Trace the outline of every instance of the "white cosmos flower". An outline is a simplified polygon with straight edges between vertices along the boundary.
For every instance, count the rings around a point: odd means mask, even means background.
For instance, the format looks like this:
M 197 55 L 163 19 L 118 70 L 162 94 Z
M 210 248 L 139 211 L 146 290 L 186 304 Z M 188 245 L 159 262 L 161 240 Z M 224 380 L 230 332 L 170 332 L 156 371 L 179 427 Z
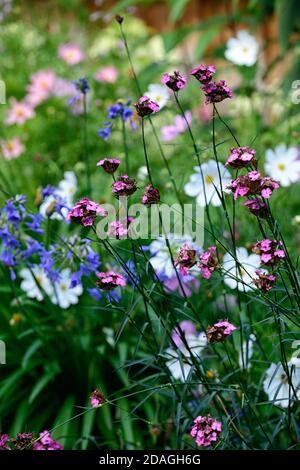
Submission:
M 76 285 L 76 287 L 72 288 L 70 287 L 71 279 L 71 272 L 68 268 L 60 271 L 60 277 L 59 281 L 55 283 L 54 290 L 51 296 L 52 303 L 57 304 L 62 308 L 65 309 L 70 306 L 78 303 L 78 297 L 83 293 L 83 289 L 81 284 Z
M 185 381 L 189 375 L 193 366 L 189 350 L 182 344 L 177 350 L 171 349 L 173 348 L 168 348 L 165 353 L 167 359 L 166 364 L 171 374 L 175 380 Z M 194 357 L 199 357 L 207 344 L 207 338 L 205 333 L 201 331 L 201 333 L 197 335 L 191 334 L 185 336 L 188 345 Z
M 137 174 L 137 178 L 142 181 L 146 180 L 148 177 L 148 171 L 146 166 L 141 166 L 138 170 Z
M 226 59 L 232 62 L 237 65 L 253 66 L 257 60 L 259 49 L 259 45 L 255 37 L 251 35 L 246 31 L 243 30 L 238 32 L 236 37 L 230 38 L 227 42 L 227 48 L 225 54 Z
M 150 84 L 147 91 L 145 92 L 145 96 L 147 96 L 153 101 L 157 103 L 161 109 L 166 105 L 170 95 L 166 86 L 158 84 Z
M 45 217 L 47 217 L 47 211 L 53 206 L 54 206 L 56 201 L 63 202 L 66 206 L 61 209 L 61 213 L 53 212 L 50 217 L 51 219 L 62 220 L 64 219 L 73 205 L 74 201 L 74 196 L 77 191 L 77 179 L 75 173 L 71 171 L 64 172 L 64 179 L 59 182 L 57 189 L 54 194 L 47 196 L 43 201 L 38 211 Z
M 264 390 L 268 396 L 269 400 L 275 402 L 273 403 L 284 408 L 288 408 L 290 400 L 295 400 L 295 393 L 298 400 L 300 397 L 300 359 L 294 356 L 287 364 L 292 385 L 289 384 L 287 375 L 281 363 L 276 364 L 272 363 L 266 372 L 266 377 L 263 383 Z
M 295 182 L 299 181 L 300 173 L 300 160 L 296 160 L 299 156 L 299 150 L 295 147 L 291 147 L 287 148 L 285 144 L 281 144 L 276 146 L 274 150 L 268 149 L 266 152 L 266 156 L 265 169 L 266 173 L 274 179 L 278 181 L 282 186 L 286 187 Z
M 58 183 L 58 193 L 60 197 L 70 203 L 69 205 L 72 206 L 74 201 L 74 196 L 77 191 L 77 178 L 74 172 L 72 171 L 68 171 L 64 173 L 64 179 Z
M 241 350 L 239 352 L 238 363 L 239 361 L 239 366 L 244 369 L 248 369 L 250 367 L 251 363 L 250 361 L 252 357 L 253 353 L 253 347 L 256 340 L 255 334 L 251 334 L 248 339 L 248 340 L 243 342 Z
M 20 275 L 22 279 L 20 286 L 23 291 L 25 291 L 28 297 L 37 299 L 38 301 L 42 301 L 44 298 L 44 293 L 50 296 L 52 294 L 53 290 L 51 283 L 43 269 L 38 266 L 34 266 L 31 270 L 27 268 L 25 268 L 20 271 Z
M 223 164 L 219 163 L 219 168 L 221 179 L 221 185 L 220 184 L 220 178 L 216 161 L 211 159 L 201 165 L 203 177 L 203 182 L 200 167 L 198 166 L 194 167 L 195 173 L 191 175 L 188 183 L 184 185 L 184 190 L 187 195 L 192 197 L 196 197 L 197 204 L 202 207 L 206 206 L 206 202 L 215 206 L 221 206 L 221 201 L 218 192 L 221 192 L 221 186 L 225 193 L 230 191 L 225 187 L 230 184 L 232 178 L 229 172 Z M 206 193 L 206 199 L 204 198 Z
M 158 275 L 166 276 L 167 278 L 171 278 L 176 275 L 173 265 L 168 246 L 164 237 L 160 237 L 155 240 L 149 245 L 149 249 L 152 256 L 150 262 L 153 268 Z M 170 248 L 174 259 L 176 258 L 179 251 L 183 244 L 187 243 L 191 246 L 196 247 L 194 248 L 200 250 L 193 241 L 189 235 L 184 235 L 183 238 L 175 235 L 169 234 L 168 237 Z
M 243 247 L 236 248 L 236 257 L 238 262 L 237 264 L 232 254 L 226 253 L 223 259 L 223 263 L 224 281 L 226 285 L 233 289 L 238 287 L 238 290 L 247 292 L 256 286 L 252 283 L 252 279 L 257 277 L 255 272 L 260 266 L 260 256 L 256 254 L 250 254 L 249 256 L 247 249 Z

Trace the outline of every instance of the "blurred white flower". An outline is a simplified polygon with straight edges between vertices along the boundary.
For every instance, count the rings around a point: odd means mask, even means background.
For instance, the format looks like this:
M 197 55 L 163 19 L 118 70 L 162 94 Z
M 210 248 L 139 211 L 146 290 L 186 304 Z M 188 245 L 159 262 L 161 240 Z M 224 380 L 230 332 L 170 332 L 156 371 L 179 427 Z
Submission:
M 221 177 L 221 185 L 219 175 L 217 162 L 211 159 L 199 166 L 194 167 L 195 173 L 191 175 L 188 183 L 184 185 L 184 190 L 187 195 L 192 197 L 196 197 L 197 204 L 203 208 L 206 204 L 211 204 L 214 206 L 221 206 L 221 201 L 218 192 L 221 192 L 221 186 L 224 193 L 225 192 L 229 192 L 226 186 L 230 184 L 232 178 L 229 172 L 223 164 L 219 162 L 219 169 Z M 200 167 L 202 169 L 203 181 L 202 178 Z
M 285 408 L 289 407 L 289 402 L 297 397 L 299 400 L 300 396 L 300 358 L 294 357 L 287 363 L 291 384 L 290 386 L 287 375 L 281 363 L 276 364 L 272 363 L 266 372 L 266 377 L 263 383 L 264 390 L 268 396 L 269 400 L 275 404 Z
M 252 357 L 253 353 L 253 347 L 256 340 L 255 334 L 251 334 L 247 340 L 243 342 L 241 350 L 239 351 L 239 355 L 238 359 L 239 365 L 241 368 L 246 369 L 250 367 L 251 363 L 250 361 Z
M 249 256 L 247 249 L 243 247 L 237 247 L 236 252 L 237 264 L 232 254 L 226 253 L 223 259 L 223 263 L 224 281 L 226 285 L 233 289 L 238 288 L 239 291 L 248 291 L 256 287 L 252 283 L 252 279 L 257 277 L 255 272 L 260 266 L 260 256 L 256 254 L 250 254 Z
M 160 107 L 161 110 L 165 105 L 166 105 L 170 95 L 166 86 L 158 84 L 150 84 L 147 90 L 144 95 L 149 97 L 152 101 L 156 102 Z
M 20 286 L 23 291 L 25 291 L 28 297 L 37 299 L 38 301 L 42 301 L 44 298 L 44 293 L 50 296 L 52 294 L 53 290 L 52 286 L 47 276 L 43 269 L 38 266 L 35 266 L 30 269 L 25 268 L 20 271 L 20 276 L 23 280 L 21 282 Z
M 54 291 L 53 291 L 51 296 L 51 300 L 53 304 L 58 304 L 60 308 L 67 309 L 70 305 L 78 304 L 78 297 L 83 294 L 83 289 L 81 284 L 77 284 L 76 286 L 72 288 L 70 287 L 71 281 L 71 272 L 68 268 L 60 271 L 60 277 L 59 281 L 55 283 L 54 287 Z
M 72 171 L 68 171 L 64 173 L 64 179 L 58 183 L 58 193 L 61 198 L 66 200 L 69 204 L 71 207 L 73 204 L 74 200 L 74 196 L 77 191 L 77 178 L 74 172 Z
M 230 38 L 227 42 L 227 48 L 225 54 L 226 59 L 232 62 L 237 65 L 251 66 L 255 64 L 257 60 L 259 49 L 259 45 L 255 37 L 251 35 L 246 31 L 243 30 L 238 32 L 236 38 Z
M 165 351 L 165 354 L 167 359 L 166 364 L 171 374 L 175 380 L 179 380 L 184 382 L 188 377 L 190 373 L 193 366 L 190 353 L 191 350 L 193 356 L 197 358 L 201 355 L 202 351 L 207 345 L 207 338 L 205 332 L 202 332 L 197 335 L 191 334 L 185 336 L 187 344 L 188 344 L 190 351 L 186 348 L 183 344 L 176 350 L 169 348 Z
M 142 181 L 143 181 L 148 178 L 148 171 L 146 166 L 142 166 L 138 169 L 137 174 L 137 178 Z
M 60 181 L 56 190 L 53 194 L 45 197 L 39 209 L 39 211 L 44 217 L 48 217 L 48 212 L 51 211 L 50 219 L 63 220 L 67 215 L 74 202 L 74 196 L 77 191 L 77 179 L 75 173 L 71 171 L 64 172 L 64 179 Z M 62 207 L 59 212 L 55 211 L 55 206 L 58 201 L 59 204 L 63 203 L 62 204 L 67 207 Z
M 300 153 L 298 147 L 288 147 L 283 144 L 279 144 L 281 145 L 276 146 L 274 150 L 268 149 L 266 152 L 265 170 L 267 175 L 278 181 L 284 188 L 295 182 L 299 181 L 300 177 L 300 160 L 298 160 Z

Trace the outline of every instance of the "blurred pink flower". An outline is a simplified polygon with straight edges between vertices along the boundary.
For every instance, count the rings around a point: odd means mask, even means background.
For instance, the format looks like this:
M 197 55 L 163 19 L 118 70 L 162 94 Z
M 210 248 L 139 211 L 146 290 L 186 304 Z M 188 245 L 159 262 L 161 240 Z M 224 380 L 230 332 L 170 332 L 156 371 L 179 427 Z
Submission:
M 27 103 L 34 107 L 47 99 L 52 93 L 56 78 L 55 72 L 52 70 L 41 70 L 31 76 L 31 82 L 27 88 L 28 93 L 25 99 Z
M 1 148 L 4 159 L 9 160 L 11 160 L 17 158 L 24 152 L 25 148 L 24 146 L 17 137 L 14 137 L 9 140 L 1 142 Z
M 111 83 L 115 83 L 118 77 L 118 70 L 113 65 L 109 65 L 101 68 L 96 72 L 94 76 L 95 80 L 102 82 Z
M 14 97 L 11 101 L 11 107 L 8 111 L 8 115 L 5 121 L 6 126 L 7 125 L 13 125 L 11 124 L 23 125 L 28 119 L 33 118 L 35 114 L 33 109 L 31 105 L 30 105 L 24 101 L 22 101 L 18 102 Z
M 64 60 L 67 64 L 71 65 L 75 65 L 83 61 L 84 57 L 85 57 L 84 54 L 80 48 L 75 44 L 71 43 L 67 43 L 59 46 L 58 51 L 58 56 Z
M 162 140 L 166 142 L 172 141 L 174 139 L 180 134 L 185 132 L 187 128 L 187 124 L 185 120 L 182 116 L 178 115 L 176 115 L 174 121 L 174 125 L 162 126 L 161 131 Z M 185 112 L 185 116 L 189 124 L 190 124 L 192 120 L 192 116 L 190 111 Z

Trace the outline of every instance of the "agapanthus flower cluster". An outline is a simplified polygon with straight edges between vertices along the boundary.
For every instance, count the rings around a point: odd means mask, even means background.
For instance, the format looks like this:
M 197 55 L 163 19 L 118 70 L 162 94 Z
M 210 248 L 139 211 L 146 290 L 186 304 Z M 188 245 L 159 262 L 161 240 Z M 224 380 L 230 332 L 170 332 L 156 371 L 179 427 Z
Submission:
M 104 122 L 104 127 L 98 131 L 98 135 L 106 141 L 109 139 L 113 125 L 113 122 L 119 118 L 125 123 L 129 121 L 131 129 L 135 129 L 136 126 L 132 118 L 134 113 L 130 107 L 131 102 L 130 100 L 125 103 L 120 101 L 108 107 L 108 120 Z
M 253 282 L 256 287 L 265 293 L 271 290 L 274 286 L 276 282 L 277 278 L 273 273 L 267 273 L 261 270 L 256 270 L 255 272 L 257 276 L 257 278 L 253 279 Z
M 92 407 L 95 408 L 96 408 L 106 402 L 106 399 L 103 393 L 100 389 L 97 389 L 93 391 L 90 397 L 90 402 Z
M 112 192 L 116 197 L 125 196 L 129 196 L 133 194 L 137 189 L 137 185 L 135 180 L 127 175 L 120 175 L 112 185 Z
M 217 441 L 220 434 L 222 430 L 222 423 L 213 418 L 209 415 L 207 416 L 199 416 L 194 420 L 194 424 L 191 430 L 190 435 L 194 438 L 197 445 L 207 447 L 213 445 Z
M 164 74 L 161 80 L 161 83 L 166 85 L 169 88 L 175 92 L 177 92 L 185 87 L 186 83 L 186 77 L 180 73 L 181 72 L 177 70 L 172 74 L 168 74 L 168 73 Z
M 200 261 L 198 265 L 200 269 L 202 277 L 206 279 L 210 279 L 213 273 L 219 266 L 219 264 L 217 256 L 217 250 L 216 246 L 211 246 L 204 252 L 200 255 Z
M 49 431 L 45 430 L 39 434 L 39 440 L 34 443 L 33 445 L 33 449 L 36 450 L 43 451 L 58 450 L 63 450 L 63 447 L 58 441 L 54 440 Z
M 245 168 L 253 164 L 256 168 L 257 162 L 255 159 L 256 150 L 252 149 L 247 146 L 242 147 L 232 148 L 231 147 L 230 154 L 226 163 L 226 166 L 230 166 L 231 168 L 238 169 Z
M 114 158 L 113 159 L 109 158 L 104 158 L 106 159 L 101 159 L 101 160 L 97 162 L 97 166 L 98 166 L 102 167 L 105 172 L 109 174 L 114 174 L 115 172 L 118 168 L 121 163 L 122 162 L 118 159 Z
M 100 205 L 95 202 L 90 200 L 87 198 L 83 198 L 76 203 L 72 210 L 68 213 L 67 219 L 75 223 L 85 226 L 93 226 L 94 220 L 98 217 L 107 215 L 107 213 Z
M 143 118 L 144 117 L 151 115 L 153 113 L 158 112 L 160 108 L 158 104 L 150 99 L 150 98 L 146 96 L 143 96 L 139 98 L 139 100 L 134 105 L 136 109 L 138 115 Z
M 276 240 L 265 239 L 258 242 L 253 246 L 252 251 L 260 256 L 261 264 L 268 266 L 274 266 L 276 265 L 285 258 L 285 252 L 282 247 L 283 245 L 281 241 L 279 242 Z
M 226 320 L 220 320 L 212 326 L 209 326 L 206 331 L 207 338 L 209 343 L 222 342 L 234 331 L 236 330 L 236 327 L 232 324 Z
M 110 291 L 120 286 L 120 287 L 124 287 L 126 284 L 124 277 L 120 274 L 113 271 L 108 271 L 110 272 L 97 272 L 96 275 L 98 279 L 96 283 L 97 287 L 101 289 Z
M 244 203 L 244 206 L 253 214 L 258 217 L 263 218 L 267 218 L 269 214 L 269 212 L 268 208 L 266 204 L 262 199 L 258 198 L 252 198 L 250 199 Z
M 202 64 L 197 67 L 191 70 L 190 74 L 196 78 L 203 85 L 210 82 L 212 78 L 216 71 L 216 67 L 214 65 L 210 65 L 206 66 L 205 64 Z
M 187 243 L 185 243 L 180 249 L 176 259 L 175 260 L 175 266 L 178 266 L 180 271 L 183 276 L 187 275 L 189 271 L 192 267 L 196 265 L 197 261 L 197 253 L 196 249 L 192 247 Z
M 279 183 L 269 177 L 263 177 L 258 171 L 254 170 L 245 175 L 239 176 L 234 180 L 231 183 L 228 187 L 234 194 L 234 199 L 236 199 L 240 196 L 242 197 L 254 195 L 255 196 L 259 195 L 266 199 L 269 198 L 274 190 L 279 188 Z
M 160 193 L 158 189 L 153 187 L 151 184 L 148 184 L 145 189 L 142 198 L 142 203 L 145 205 L 149 206 L 153 204 L 156 204 L 160 202 Z

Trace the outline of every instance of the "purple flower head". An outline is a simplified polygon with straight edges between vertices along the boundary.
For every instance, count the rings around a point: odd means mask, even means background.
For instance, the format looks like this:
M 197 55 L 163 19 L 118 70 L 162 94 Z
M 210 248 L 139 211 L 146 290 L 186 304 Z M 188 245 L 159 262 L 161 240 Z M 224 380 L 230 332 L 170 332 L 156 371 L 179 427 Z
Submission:
M 106 399 L 104 395 L 100 389 L 97 389 L 93 391 L 90 397 L 90 402 L 92 407 L 95 408 L 96 408 L 106 402 Z
M 214 82 L 212 81 L 207 83 L 202 86 L 202 89 L 206 97 L 206 104 L 213 103 L 217 103 L 222 101 L 228 98 L 232 98 L 233 97 L 233 93 L 230 87 L 226 85 L 225 81 L 223 80 L 218 81 L 220 82 Z
M 209 414 L 208 416 L 199 416 L 194 420 L 194 424 L 191 430 L 190 435 L 195 438 L 195 441 L 198 446 L 202 446 L 207 447 L 215 443 L 218 439 L 218 437 L 222 430 L 222 426 L 221 422 L 217 421 L 218 420 L 211 418 Z
M 125 196 L 129 196 L 133 194 L 137 189 L 136 181 L 132 178 L 131 178 L 127 175 L 122 175 L 118 176 L 116 181 L 112 184 L 112 192 L 116 197 Z
M 96 283 L 99 288 L 104 290 L 108 290 L 109 291 L 114 289 L 119 286 L 123 287 L 127 284 L 124 278 L 121 274 L 111 271 L 108 272 L 97 272 L 96 275 L 98 279 Z
M 237 199 L 240 195 L 241 197 L 248 196 L 254 196 L 259 195 L 265 198 L 269 198 L 274 190 L 279 188 L 279 183 L 271 178 L 269 177 L 263 177 L 258 171 L 254 170 L 255 171 L 251 171 L 246 175 L 239 176 L 234 180 L 231 183 L 228 187 L 234 194 L 234 199 Z
M 8 450 L 10 449 L 7 443 L 8 443 L 9 439 L 9 436 L 6 434 L 1 434 L 0 437 L 0 450 Z
M 226 163 L 226 166 L 229 166 L 235 169 L 245 168 L 251 165 L 257 165 L 257 160 L 256 162 L 255 157 L 256 152 L 255 150 L 248 147 L 249 146 L 243 146 L 245 147 L 231 148 L 231 149 L 229 157 Z
M 42 215 L 38 213 L 39 214 L 33 215 L 29 215 L 30 219 L 31 217 L 31 222 L 26 222 L 26 226 L 35 233 L 40 235 L 44 233 L 44 231 L 42 227 L 41 228 L 41 223 L 42 223 L 44 219 Z
M 276 240 L 265 239 L 258 242 L 253 246 L 252 251 L 255 253 L 260 255 L 261 259 L 261 264 L 268 266 L 273 266 L 279 263 L 285 257 L 285 253 L 282 247 L 282 242 L 279 242 Z
M 181 74 L 177 69 L 173 74 L 167 74 L 169 73 L 164 74 L 161 80 L 161 83 L 164 84 L 171 89 L 176 92 L 184 88 L 186 84 L 186 77 Z
M 248 208 L 251 213 L 258 217 L 263 218 L 267 218 L 269 213 L 268 208 L 264 201 L 258 198 L 253 198 L 255 199 L 250 199 L 244 203 L 244 206 Z
M 103 128 L 98 131 L 98 135 L 103 138 L 104 141 L 107 141 L 109 139 L 111 132 L 112 124 L 110 123 Z
M 90 89 L 90 87 L 87 79 L 85 78 L 80 78 L 80 79 L 74 82 L 76 89 L 82 93 L 83 95 L 87 94 Z
M 219 265 L 217 257 L 217 251 L 216 246 L 211 246 L 204 252 L 200 255 L 200 261 L 198 265 L 201 271 L 201 273 L 202 277 L 206 279 L 210 279 L 213 273 L 218 267 Z
M 212 76 L 213 76 L 216 71 L 216 67 L 214 65 L 210 65 L 206 66 L 205 64 L 202 64 L 197 67 L 192 70 L 191 70 L 190 74 L 196 78 L 200 83 L 205 84 L 211 81 Z
M 265 293 L 270 291 L 274 286 L 275 284 L 277 279 L 275 275 L 260 270 L 256 270 L 255 272 L 257 276 L 252 282 L 255 284 L 258 289 Z
M 226 320 L 221 320 L 213 325 L 208 327 L 206 332 L 207 338 L 209 343 L 222 342 L 237 328 Z
M 77 223 L 84 226 L 89 226 L 93 225 L 94 219 L 98 216 L 104 216 L 108 213 L 97 203 L 92 201 L 87 198 L 83 198 L 75 204 L 74 208 L 69 212 L 66 219 L 72 222 Z
M 33 444 L 33 449 L 36 450 L 63 450 L 63 446 L 57 441 L 54 440 L 51 435 L 50 432 L 46 430 L 46 431 L 41 432 L 39 435 L 39 440 Z
M 182 332 L 184 336 L 191 335 L 195 335 L 196 333 L 196 327 L 192 321 L 188 320 L 184 320 L 179 323 L 179 329 L 177 326 L 173 331 L 172 336 L 172 340 L 173 340 L 177 347 L 179 347 L 183 344 L 182 339 Z
M 142 204 L 149 206 L 153 204 L 156 204 L 160 202 L 160 193 L 158 189 L 153 187 L 151 184 L 148 184 L 145 189 L 142 198 Z
M 197 251 L 193 248 L 188 245 L 188 243 L 185 243 L 180 249 L 176 259 L 175 260 L 175 266 L 179 266 L 179 270 L 183 276 L 189 275 L 188 274 L 189 269 L 196 265 L 197 260 L 196 259 Z
M 134 104 L 134 105 L 136 109 L 137 113 L 140 117 L 144 117 L 149 115 L 155 112 L 158 112 L 160 108 L 158 104 L 150 99 L 150 98 L 146 96 L 141 96 L 143 97 L 139 98 L 138 102 Z
M 113 237 L 117 239 L 126 238 L 128 234 L 128 227 L 124 225 L 122 221 L 117 221 L 119 220 L 115 221 L 112 221 L 109 225 L 108 232 L 109 236 Z
M 123 120 L 125 122 L 131 118 L 133 114 L 133 112 L 129 107 L 125 105 L 121 102 L 116 103 L 116 104 L 109 106 L 108 111 L 108 118 L 111 119 L 115 119 L 119 117 L 121 117 Z
M 113 174 L 118 168 L 121 162 L 119 159 L 110 159 L 106 158 L 97 162 L 97 166 L 99 166 L 103 168 L 106 173 Z

